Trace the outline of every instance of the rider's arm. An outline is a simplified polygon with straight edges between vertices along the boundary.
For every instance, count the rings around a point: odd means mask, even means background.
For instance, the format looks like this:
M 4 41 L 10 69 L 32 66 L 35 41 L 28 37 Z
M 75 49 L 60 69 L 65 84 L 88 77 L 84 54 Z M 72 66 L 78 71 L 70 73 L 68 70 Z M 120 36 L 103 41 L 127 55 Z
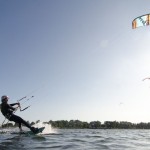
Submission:
M 15 105 L 9 104 L 8 103 L 8 108 L 14 111 L 16 109 L 13 107 L 11 107 Z
M 9 106 L 19 105 L 19 103 L 13 103 L 8 105 L 11 105 Z

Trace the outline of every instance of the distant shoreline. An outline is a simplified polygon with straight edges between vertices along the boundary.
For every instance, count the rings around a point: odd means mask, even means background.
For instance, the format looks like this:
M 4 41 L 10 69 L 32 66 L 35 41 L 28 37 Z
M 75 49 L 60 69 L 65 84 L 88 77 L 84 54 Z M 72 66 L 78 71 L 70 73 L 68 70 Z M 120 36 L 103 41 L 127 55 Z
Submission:
M 121 122 L 115 121 L 105 121 L 103 124 L 99 121 L 94 121 L 88 122 L 90 123 L 83 121 L 85 122 L 78 120 L 72 120 L 68 121 L 66 120 L 62 120 L 54 121 L 50 120 L 49 122 L 43 122 L 43 124 L 52 124 L 50 125 L 54 128 L 65 129 L 150 129 L 150 122 L 146 123 L 142 122 L 138 123 L 133 123 L 125 121 L 119 121 Z M 3 125 L 1 128 L 4 127 L 2 128 L 11 127 L 16 127 L 19 125 L 15 124 L 14 124 L 11 122 L 8 123 Z M 33 125 L 40 122 L 40 120 L 35 121 L 37 122 L 30 122 L 32 123 L 27 122 L 32 125 Z

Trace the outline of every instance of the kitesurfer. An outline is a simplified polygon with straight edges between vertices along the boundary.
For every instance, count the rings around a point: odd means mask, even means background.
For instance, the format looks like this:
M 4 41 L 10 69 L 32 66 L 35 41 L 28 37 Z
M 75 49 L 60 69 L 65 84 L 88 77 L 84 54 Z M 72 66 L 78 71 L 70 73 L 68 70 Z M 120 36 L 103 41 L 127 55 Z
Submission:
M 2 113 L 5 117 L 6 118 L 10 121 L 15 121 L 13 122 L 18 123 L 20 131 L 21 133 L 22 131 L 22 125 L 20 124 L 23 124 L 27 127 L 34 133 L 38 132 L 38 128 L 31 127 L 27 122 L 20 117 L 16 115 L 13 113 L 19 106 L 20 108 L 20 103 L 18 103 L 8 104 L 8 101 L 9 97 L 5 95 L 1 97 L 1 103 L 2 101 L 1 106 L 1 111 Z M 16 108 L 12 107 L 14 106 L 17 105 L 18 107 Z

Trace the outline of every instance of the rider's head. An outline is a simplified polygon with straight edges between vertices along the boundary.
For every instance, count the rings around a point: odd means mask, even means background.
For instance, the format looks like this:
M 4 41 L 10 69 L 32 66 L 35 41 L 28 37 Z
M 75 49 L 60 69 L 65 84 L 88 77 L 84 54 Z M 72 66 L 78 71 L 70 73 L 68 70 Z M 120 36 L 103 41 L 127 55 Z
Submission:
M 1 101 L 3 102 L 7 102 L 9 98 L 8 96 L 4 95 L 1 97 Z

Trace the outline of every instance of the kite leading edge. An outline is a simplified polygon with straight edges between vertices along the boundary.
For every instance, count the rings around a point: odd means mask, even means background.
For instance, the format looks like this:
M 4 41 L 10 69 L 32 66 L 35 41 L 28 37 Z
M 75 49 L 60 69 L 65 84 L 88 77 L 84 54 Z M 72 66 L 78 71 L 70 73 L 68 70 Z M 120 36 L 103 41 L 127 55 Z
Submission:
M 139 27 L 146 26 L 150 25 L 150 14 L 145 14 L 147 15 L 143 15 L 136 18 L 132 21 L 132 29 L 135 29 Z

